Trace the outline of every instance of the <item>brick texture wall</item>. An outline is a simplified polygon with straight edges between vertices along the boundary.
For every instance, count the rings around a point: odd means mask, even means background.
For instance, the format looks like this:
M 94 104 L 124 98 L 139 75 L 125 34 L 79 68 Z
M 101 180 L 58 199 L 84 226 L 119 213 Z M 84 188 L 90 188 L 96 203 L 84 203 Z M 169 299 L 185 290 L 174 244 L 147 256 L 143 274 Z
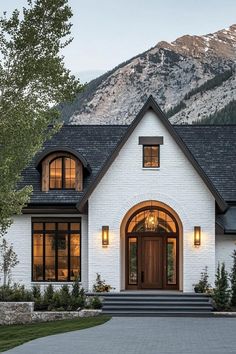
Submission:
M 192 291 L 194 283 L 198 281 L 203 268 L 208 265 L 210 280 L 213 281 L 215 270 L 215 201 L 211 193 L 166 129 L 153 112 L 149 111 L 138 125 L 101 181 L 89 199 L 89 222 L 88 226 L 89 242 L 89 287 L 91 288 L 96 276 L 96 272 L 100 273 L 105 280 L 118 290 L 124 288 L 124 270 L 122 270 L 121 262 L 123 250 L 121 246 L 120 227 L 125 214 L 136 204 L 148 200 L 155 200 L 167 204 L 178 214 L 183 226 L 183 244 L 182 271 L 183 279 L 182 286 L 184 291 Z M 160 170 L 142 169 L 142 146 L 138 144 L 138 136 L 164 136 L 164 143 L 160 151 Z M 110 244 L 108 248 L 102 248 L 101 239 L 101 225 L 110 225 Z M 195 225 L 200 225 L 202 229 L 202 245 L 198 248 L 193 247 L 193 230 Z

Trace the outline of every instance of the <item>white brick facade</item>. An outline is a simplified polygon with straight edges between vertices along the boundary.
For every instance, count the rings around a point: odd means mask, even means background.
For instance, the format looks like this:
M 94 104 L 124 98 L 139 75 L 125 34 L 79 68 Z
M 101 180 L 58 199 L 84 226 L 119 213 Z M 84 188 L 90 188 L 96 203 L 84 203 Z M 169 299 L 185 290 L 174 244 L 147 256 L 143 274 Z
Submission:
M 145 115 L 121 150 L 119 154 L 89 199 L 89 224 L 88 228 L 89 242 L 89 287 L 91 288 L 97 272 L 101 273 L 102 277 L 109 283 L 118 290 L 122 289 L 124 275 L 121 270 L 121 249 L 120 226 L 125 215 L 135 204 L 148 200 L 154 200 L 166 204 L 178 214 L 183 226 L 183 291 L 192 291 L 192 285 L 199 280 L 200 273 L 205 266 L 209 268 L 210 281 L 213 281 L 215 270 L 215 201 L 212 195 L 200 177 L 156 115 L 152 111 L 148 111 Z M 164 136 L 164 142 L 160 151 L 160 170 L 142 169 L 142 146 L 138 144 L 138 136 Z M 110 244 L 108 248 L 102 248 L 101 241 L 101 225 L 110 225 Z M 195 225 L 200 225 L 202 229 L 202 245 L 198 248 L 193 247 L 193 231 Z
M 214 284 L 215 266 L 218 261 L 225 261 L 228 269 L 232 266 L 230 256 L 236 246 L 233 236 L 215 236 L 215 199 L 205 184 L 168 131 L 152 111 L 148 111 L 133 132 L 104 176 L 91 195 L 88 202 L 88 215 L 61 215 L 65 217 L 81 216 L 82 220 L 81 254 L 82 258 L 82 285 L 87 289 L 91 289 L 96 277 L 96 273 L 100 273 L 102 277 L 118 291 L 125 288 L 124 241 L 123 220 L 134 206 L 151 200 L 155 203 L 165 205 L 175 213 L 179 219 L 182 231 L 180 237 L 180 290 L 187 292 L 193 290 L 193 284 L 197 282 L 204 267 L 208 265 L 209 281 Z M 14 223 L 9 230 L 7 238 L 13 244 L 20 263 L 13 271 L 13 280 L 31 286 L 31 256 L 32 252 L 31 237 L 31 215 L 22 215 L 14 218 Z M 138 145 L 139 136 L 164 136 L 164 144 L 160 146 L 160 169 L 142 169 L 142 145 Z M 109 225 L 110 231 L 110 245 L 106 248 L 102 247 L 101 233 L 102 225 Z M 202 234 L 201 246 L 197 248 L 193 245 L 194 231 L 194 226 L 201 226 Z M 60 215 L 50 215 L 32 215 L 36 217 L 56 217 Z

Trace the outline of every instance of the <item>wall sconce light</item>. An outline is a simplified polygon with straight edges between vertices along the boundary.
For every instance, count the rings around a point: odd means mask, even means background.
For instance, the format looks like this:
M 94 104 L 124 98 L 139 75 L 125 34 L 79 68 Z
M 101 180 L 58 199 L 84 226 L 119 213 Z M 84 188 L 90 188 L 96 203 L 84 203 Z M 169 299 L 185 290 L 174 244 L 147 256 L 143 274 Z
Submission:
M 195 226 L 194 229 L 194 246 L 198 246 L 197 247 L 201 245 L 201 227 L 199 226 Z
M 102 226 L 102 245 L 103 247 L 107 247 L 109 244 L 109 226 Z

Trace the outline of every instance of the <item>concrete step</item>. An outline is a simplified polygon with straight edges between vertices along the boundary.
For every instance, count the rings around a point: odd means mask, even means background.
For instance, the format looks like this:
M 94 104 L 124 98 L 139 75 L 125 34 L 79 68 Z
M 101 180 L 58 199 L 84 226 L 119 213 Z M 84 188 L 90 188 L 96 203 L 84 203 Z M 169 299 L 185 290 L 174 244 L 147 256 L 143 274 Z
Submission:
M 164 303 L 166 304 L 161 303 L 161 304 L 157 302 L 158 303 L 121 303 L 105 303 L 103 306 L 103 308 L 112 308 L 116 307 L 121 308 L 134 308 L 132 307 L 139 308 L 144 308 L 142 307 L 149 308 L 153 307 L 168 308 L 182 308 L 186 307 L 197 308 L 210 308 L 212 307 L 210 303 L 199 304 L 193 303 L 181 303 L 183 304 L 177 303 Z
M 192 306 L 181 306 L 183 307 L 175 306 L 149 306 L 139 307 L 134 305 L 132 306 L 125 307 L 113 306 L 107 306 L 103 307 L 103 311 L 108 311 L 113 312 L 113 310 L 120 311 L 127 310 L 131 311 L 132 310 L 137 310 L 146 311 L 146 310 L 150 311 L 154 311 L 154 310 L 163 312 L 164 311 L 211 311 L 211 306 L 205 306 L 207 307 L 201 306 L 196 307 Z
M 174 293 L 167 292 L 169 293 L 162 291 L 164 292 L 149 292 L 141 291 L 137 292 L 133 291 L 135 292 L 122 292 L 116 293 L 118 292 L 100 293 L 87 293 L 85 294 L 93 296 L 95 295 L 99 295 L 109 297 L 156 297 L 174 297 L 172 296 L 181 297 L 210 297 L 206 294 L 198 293 L 190 293 L 172 292 Z
M 113 297 L 108 296 L 104 296 L 105 301 L 110 302 L 119 301 L 123 302 L 130 301 L 143 301 L 147 302 L 151 301 L 170 302 L 174 301 L 183 302 L 189 301 L 192 302 L 196 301 L 197 302 L 207 302 L 209 301 L 209 297 L 185 297 L 181 296 L 181 297 L 176 296 L 170 297 L 166 297 L 162 296 L 162 297 L 157 296 L 147 297 L 143 296 L 135 297 L 129 296 L 123 297 L 119 297 L 111 296 Z
M 194 311 L 196 312 L 188 311 L 182 311 L 184 312 L 179 311 L 177 312 L 173 311 L 169 312 L 165 311 L 166 312 L 154 311 L 142 311 L 144 312 L 136 311 L 116 311 L 111 312 L 105 312 L 102 314 L 107 315 L 113 317 L 214 317 L 214 313 L 209 311 L 203 311 L 205 312 L 199 311 Z
M 213 309 L 210 297 L 203 294 L 193 294 L 195 293 L 187 294 L 141 294 L 139 293 L 135 294 L 106 294 L 103 298 L 103 313 L 118 316 L 132 316 L 130 315 L 139 316 L 150 315 L 154 316 L 163 315 L 179 315 L 183 316 L 184 314 L 188 315 L 197 314 L 202 315 L 211 313 Z

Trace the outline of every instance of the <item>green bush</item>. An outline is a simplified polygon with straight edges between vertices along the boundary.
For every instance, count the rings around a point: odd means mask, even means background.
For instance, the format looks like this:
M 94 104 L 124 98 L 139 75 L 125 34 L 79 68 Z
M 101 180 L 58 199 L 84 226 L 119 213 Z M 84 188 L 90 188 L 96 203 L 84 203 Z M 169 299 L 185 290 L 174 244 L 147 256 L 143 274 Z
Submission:
M 54 289 L 52 284 L 49 284 L 46 288 L 44 292 L 43 299 L 44 297 L 44 302 L 50 304 L 52 302 L 54 294 Z
M 233 261 L 233 265 L 231 271 L 230 277 L 231 283 L 231 305 L 232 307 L 236 307 L 236 250 L 234 250 L 232 255 Z
M 223 262 L 222 265 L 218 264 L 215 283 L 215 287 L 213 290 L 213 294 L 212 296 L 214 303 L 215 308 L 219 311 L 227 310 L 229 309 L 230 293 L 228 279 L 228 274 L 226 270 L 225 269 L 225 265 Z
M 8 285 L 0 287 L 0 301 L 13 302 L 29 301 L 33 301 L 33 295 L 31 291 L 26 289 L 24 285 L 20 285 L 15 283 L 13 286 Z
M 33 285 L 32 290 L 32 294 L 34 299 L 41 299 L 41 293 L 40 286 L 38 285 Z
M 85 302 L 86 298 L 84 289 L 79 285 L 78 281 L 72 284 L 72 289 L 71 291 L 68 285 L 64 285 L 59 289 L 55 290 L 51 283 L 46 287 L 43 294 L 42 294 L 40 290 L 40 286 L 34 285 L 31 290 L 27 290 L 24 286 L 17 284 L 12 285 L 14 286 L 0 286 L 0 301 L 34 301 L 35 305 L 35 310 L 44 311 L 74 311 L 85 307 Z
M 75 278 L 77 279 L 73 282 L 72 287 L 72 296 L 75 297 L 84 297 L 85 295 L 85 290 L 80 286 L 78 278 Z
M 93 309 L 101 309 L 102 307 L 102 303 L 99 297 L 98 296 L 94 296 L 90 301 L 90 307 Z
M 198 283 L 194 285 L 194 291 L 197 293 L 205 293 L 209 292 L 210 286 L 209 282 L 208 281 L 209 276 L 208 273 L 208 268 L 207 265 L 201 273 L 200 279 Z

